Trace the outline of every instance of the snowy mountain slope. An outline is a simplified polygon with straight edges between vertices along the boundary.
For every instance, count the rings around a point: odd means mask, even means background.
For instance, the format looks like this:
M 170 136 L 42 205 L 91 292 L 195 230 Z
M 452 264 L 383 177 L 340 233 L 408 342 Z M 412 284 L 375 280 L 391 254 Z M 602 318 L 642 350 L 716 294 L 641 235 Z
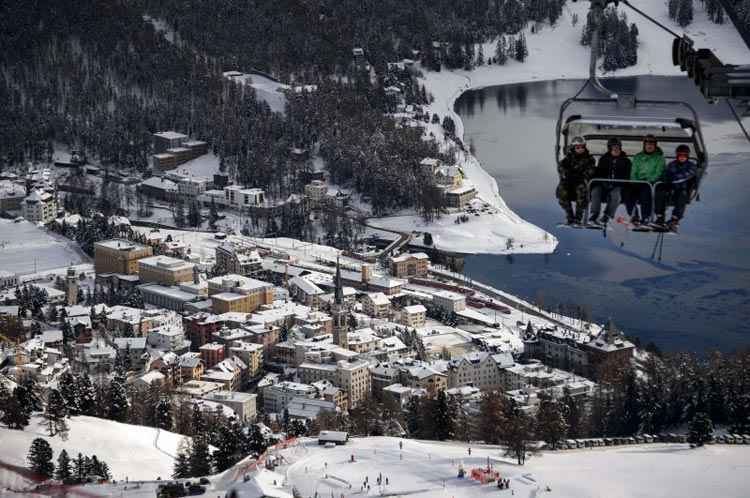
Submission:
M 154 480 L 158 477 L 164 479 L 171 476 L 173 468 L 173 459 L 184 436 L 150 427 L 130 425 L 93 417 L 79 416 L 69 419 L 69 433 L 67 441 L 63 441 L 60 436 L 49 437 L 41 417 L 33 416 L 30 424 L 24 431 L 12 430 L 0 426 L 0 459 L 5 463 L 21 466 L 27 466 L 26 458 L 31 442 L 38 437 L 46 439 L 52 447 L 55 461 L 61 450 L 66 449 L 72 460 L 79 452 L 89 456 L 95 455 L 109 465 L 113 478 L 117 480 Z
M 522 63 L 511 60 L 504 66 L 486 65 L 470 71 L 461 70 L 434 72 L 424 70 L 424 84 L 435 99 L 429 109 L 440 116 L 451 116 L 456 124 L 456 136 L 463 140 L 463 123 L 453 109 L 455 101 L 467 90 L 495 85 L 554 79 L 580 79 L 588 76 L 589 49 L 580 45 L 579 40 L 590 2 L 567 2 L 563 15 L 555 26 L 544 25 L 531 34 L 531 23 L 525 31 L 530 56 Z M 504 203 L 496 179 L 484 170 L 478 160 L 470 153 L 459 158 L 459 164 L 470 182 L 476 186 L 480 198 L 495 208 L 496 213 L 459 225 L 453 224 L 454 216 L 448 216 L 428 226 L 416 216 L 387 218 L 375 221 L 376 225 L 394 229 L 416 229 L 432 232 L 437 248 L 470 253 L 515 253 L 552 252 L 557 242 L 555 238 L 523 220 Z M 637 24 L 640 34 L 639 60 L 637 65 L 602 76 L 660 75 L 675 76 L 682 74 L 671 62 L 671 35 L 622 6 L 630 21 Z M 695 21 L 684 31 L 694 39 L 697 47 L 711 48 L 726 63 L 750 63 L 750 53 L 731 23 L 717 25 L 709 21 L 701 3 L 696 2 Z M 746 151 L 748 146 L 736 130 L 727 125 L 704 129 L 708 141 L 721 141 L 723 151 Z M 683 32 L 667 15 L 666 1 L 633 0 L 633 4 L 677 32 Z M 442 128 L 430 124 L 428 131 L 444 142 Z M 484 44 L 483 50 L 487 58 L 494 54 L 495 42 Z M 513 239 L 513 249 L 508 249 L 508 239 Z M 574 15 L 579 19 L 573 26 Z
M 347 445 L 330 449 L 317 446 L 317 441 L 308 442 L 305 451 L 295 449 L 282 453 L 291 464 L 280 472 L 286 472 L 288 489 L 295 485 L 304 496 L 312 496 L 316 490 L 319 496 L 335 495 L 358 496 L 366 476 L 371 488 L 365 495 L 381 495 L 381 490 L 375 481 L 380 474 L 390 482 L 382 488 L 382 494 L 389 496 L 438 497 L 459 497 L 510 496 L 511 492 L 498 490 L 493 484 L 483 485 L 469 479 L 457 479 L 459 463 L 469 473 L 472 468 L 485 466 L 490 462 L 503 478 L 510 478 L 514 497 L 554 496 L 560 498 L 628 497 L 653 498 L 670 496 L 693 497 L 718 496 L 736 498 L 747 496 L 744 469 L 750 453 L 750 448 L 737 446 L 713 446 L 692 450 L 685 444 L 658 444 L 561 452 L 544 452 L 530 458 L 524 466 L 519 466 L 503 455 L 503 451 L 497 447 L 473 446 L 469 456 L 466 444 L 417 441 L 383 437 L 353 438 Z M 403 450 L 399 450 L 399 441 L 403 441 Z M 353 454 L 356 462 L 349 462 Z

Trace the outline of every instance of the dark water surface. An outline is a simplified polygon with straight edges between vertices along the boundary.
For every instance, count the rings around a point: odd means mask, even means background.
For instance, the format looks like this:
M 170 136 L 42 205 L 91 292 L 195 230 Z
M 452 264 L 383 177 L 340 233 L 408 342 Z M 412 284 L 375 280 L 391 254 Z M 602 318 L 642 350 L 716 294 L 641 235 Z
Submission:
M 656 235 L 629 233 L 616 226 L 606 239 L 597 231 L 556 228 L 563 216 L 554 196 L 557 179 L 554 157 L 555 123 L 560 104 L 580 88 L 580 81 L 554 81 L 492 87 L 465 93 L 456 103 L 456 110 L 464 122 L 466 143 L 473 143 L 480 162 L 498 181 L 503 199 L 522 217 L 554 234 L 560 241 L 556 254 L 544 256 L 525 255 L 509 257 L 480 255 L 466 258 L 466 274 L 547 306 L 583 305 L 601 322 L 610 317 L 627 333 L 655 343 L 667 350 L 733 349 L 750 346 L 750 148 L 733 138 L 739 133 L 725 104 L 708 105 L 686 78 L 639 77 L 609 80 L 607 84 L 616 91 L 635 91 L 640 98 L 686 100 L 696 107 L 704 126 L 711 162 L 701 193 L 701 202 L 691 204 L 682 223 L 680 236 L 665 236 L 661 262 L 653 257 Z

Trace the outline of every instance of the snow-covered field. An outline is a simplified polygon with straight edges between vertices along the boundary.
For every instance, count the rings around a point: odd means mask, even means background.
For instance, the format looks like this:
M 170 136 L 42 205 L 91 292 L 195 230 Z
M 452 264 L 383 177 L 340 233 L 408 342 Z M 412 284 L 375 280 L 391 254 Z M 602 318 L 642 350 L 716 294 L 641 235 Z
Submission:
M 79 452 L 89 456 L 95 455 L 109 465 L 113 478 L 117 480 L 154 480 L 160 477 L 164 479 L 171 477 L 173 469 L 173 459 L 184 436 L 150 427 L 130 425 L 93 417 L 79 416 L 68 420 L 70 430 L 67 440 L 62 440 L 60 436 L 49 437 L 41 417 L 35 415 L 24 431 L 12 430 L 0 426 L 0 461 L 12 465 L 27 466 L 26 457 L 32 441 L 38 437 L 46 439 L 51 445 L 55 462 L 61 450 L 66 449 L 72 460 Z M 0 488 L 5 484 L 0 481 Z
M 499 196 L 496 196 L 496 209 L 492 212 L 475 217 L 470 214 L 468 223 L 455 224 L 456 214 L 448 214 L 428 223 L 421 216 L 415 215 L 396 216 L 368 220 L 374 226 L 402 231 L 418 231 L 431 233 L 434 247 L 449 252 L 498 254 L 531 253 L 543 254 L 552 252 L 557 244 L 556 238 L 533 225 L 523 220 L 507 207 Z M 510 239 L 512 245 L 507 244 Z
M 463 123 L 454 110 L 454 103 L 464 91 L 495 85 L 519 83 L 538 80 L 581 79 L 588 76 L 589 49 L 579 44 L 581 33 L 590 2 L 567 2 L 563 15 L 554 26 L 544 25 L 535 33 L 531 33 L 531 23 L 525 31 L 529 54 L 524 64 L 511 60 L 505 66 L 487 65 L 469 71 L 462 70 L 434 72 L 424 70 L 424 84 L 435 100 L 429 107 L 430 112 L 443 116 L 451 116 L 456 124 L 456 135 L 463 140 Z M 418 216 L 404 216 L 372 220 L 375 225 L 400 230 L 416 229 L 431 232 L 438 248 L 450 251 L 491 254 L 552 252 L 558 243 L 555 238 L 523 220 L 509 209 L 503 200 L 497 182 L 470 153 L 459 158 L 459 164 L 469 180 L 476 186 L 480 198 L 496 208 L 496 212 L 461 225 L 452 224 L 454 216 L 447 216 L 427 226 Z M 662 75 L 675 76 L 682 74 L 671 62 L 671 36 L 623 6 L 629 21 L 638 25 L 640 43 L 638 64 L 603 76 Z M 695 21 L 683 31 L 695 40 L 696 47 L 712 49 L 726 63 L 750 63 L 750 53 L 731 23 L 717 25 L 709 21 L 701 3 L 695 2 Z M 722 151 L 746 150 L 746 143 L 736 130 L 720 126 L 707 128 L 704 133 L 709 141 L 722 140 Z M 633 0 L 633 4 L 677 32 L 683 32 L 667 15 L 667 6 L 665 0 Z M 441 127 L 430 124 L 428 130 L 439 140 L 443 140 Z M 495 42 L 484 44 L 483 50 L 488 58 L 495 52 Z M 513 248 L 508 248 L 508 238 L 514 239 Z M 574 14 L 579 20 L 573 25 Z
M 87 261 L 86 257 L 77 247 L 75 243 L 59 235 L 50 232 L 27 221 L 16 223 L 10 220 L 0 219 L 0 269 L 10 271 L 20 275 L 62 267 Z
M 518 466 L 496 447 L 474 446 L 469 457 L 466 444 L 403 440 L 403 450 L 399 450 L 398 438 L 372 437 L 352 440 L 345 446 L 328 449 L 318 446 L 316 441 L 308 442 L 304 448 L 292 449 L 282 453 L 291 464 L 280 472 L 286 472 L 288 489 L 295 485 L 304 496 L 359 496 L 458 497 L 465 498 L 496 496 L 579 498 L 670 497 L 695 498 L 713 497 L 736 498 L 747 496 L 747 468 L 750 463 L 750 448 L 738 446 L 712 446 L 692 450 L 685 444 L 658 444 L 570 451 L 563 453 L 544 452 L 534 456 L 523 466 Z M 511 490 L 499 490 L 493 485 L 457 478 L 458 465 L 463 465 L 469 474 L 471 468 L 487 466 L 488 460 L 502 477 L 511 479 Z M 381 490 L 375 481 L 380 474 L 390 482 Z M 361 486 L 367 477 L 371 489 L 362 493 Z M 350 463 L 351 455 L 355 456 L 355 463 Z
M 173 172 L 188 176 L 198 176 L 208 178 L 213 181 L 213 175 L 219 172 L 219 166 L 220 162 L 218 157 L 211 152 L 208 153 L 186 162 L 178 166 Z

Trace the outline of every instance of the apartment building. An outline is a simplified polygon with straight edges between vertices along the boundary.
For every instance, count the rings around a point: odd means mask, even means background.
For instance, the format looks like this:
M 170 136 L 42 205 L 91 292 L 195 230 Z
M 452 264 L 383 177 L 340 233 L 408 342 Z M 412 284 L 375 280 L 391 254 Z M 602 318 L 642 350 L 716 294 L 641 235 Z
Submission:
M 406 326 L 412 328 L 419 328 L 424 327 L 426 319 L 426 308 L 422 305 L 412 305 L 410 306 L 406 306 L 401 309 L 401 323 Z
M 272 284 L 235 274 L 208 279 L 208 293 L 211 299 L 214 313 L 218 314 L 230 312 L 239 312 L 250 313 L 255 311 L 263 305 L 273 304 L 273 294 L 274 288 Z
M 448 368 L 448 388 L 454 388 L 464 386 L 472 386 L 484 391 L 501 390 L 504 386 L 504 377 L 503 370 L 512 366 L 516 363 L 510 353 L 491 354 L 487 352 L 473 352 L 450 362 Z
M 412 254 L 403 254 L 396 257 L 392 257 L 390 261 L 390 271 L 393 276 L 398 278 L 417 277 L 422 277 L 427 276 L 430 261 L 428 255 L 424 253 L 416 253 Z
M 133 242 L 123 239 L 111 239 L 94 243 L 94 266 L 97 274 L 112 273 L 131 275 L 137 274 L 139 270 L 138 262 L 140 259 L 152 256 L 153 252 L 151 247 L 139 243 Z
M 389 318 L 391 311 L 391 303 L 389 298 L 384 294 L 380 292 L 366 294 L 362 300 L 363 310 L 365 314 L 374 318 Z
M 57 204 L 54 195 L 43 190 L 34 190 L 21 202 L 23 217 L 27 220 L 33 223 L 38 223 L 47 224 L 54 220 L 57 212 Z
M 194 264 L 183 260 L 162 255 L 143 258 L 138 261 L 138 271 L 140 279 L 143 283 L 154 283 L 167 286 L 180 284 L 181 283 L 192 282 L 194 277 Z

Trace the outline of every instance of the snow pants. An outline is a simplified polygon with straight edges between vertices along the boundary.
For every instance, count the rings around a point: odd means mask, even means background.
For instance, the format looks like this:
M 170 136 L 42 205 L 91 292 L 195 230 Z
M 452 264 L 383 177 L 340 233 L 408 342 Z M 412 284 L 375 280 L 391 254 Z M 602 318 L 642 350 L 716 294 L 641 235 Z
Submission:
M 565 212 L 568 219 L 570 220 L 574 219 L 580 221 L 588 204 L 588 199 L 586 186 L 584 182 L 560 182 L 556 190 L 556 196 L 560 205 Z M 572 202 L 576 204 L 574 213 Z
M 593 183 L 591 190 L 591 201 L 590 218 L 594 219 L 598 218 L 600 214 L 602 201 L 606 199 L 605 217 L 612 219 L 621 201 L 621 186 L 608 183 Z
M 684 213 L 689 200 L 689 193 L 687 188 L 672 188 L 665 185 L 661 185 L 656 188 L 655 203 L 656 214 L 664 217 L 666 208 L 669 203 L 673 204 L 672 217 L 680 219 L 684 216 Z
M 650 219 L 652 214 L 652 202 L 653 204 L 651 186 L 644 184 L 628 185 L 628 192 L 626 196 L 626 207 L 628 215 L 632 217 L 636 204 L 640 204 L 641 214 L 640 219 L 645 221 Z

